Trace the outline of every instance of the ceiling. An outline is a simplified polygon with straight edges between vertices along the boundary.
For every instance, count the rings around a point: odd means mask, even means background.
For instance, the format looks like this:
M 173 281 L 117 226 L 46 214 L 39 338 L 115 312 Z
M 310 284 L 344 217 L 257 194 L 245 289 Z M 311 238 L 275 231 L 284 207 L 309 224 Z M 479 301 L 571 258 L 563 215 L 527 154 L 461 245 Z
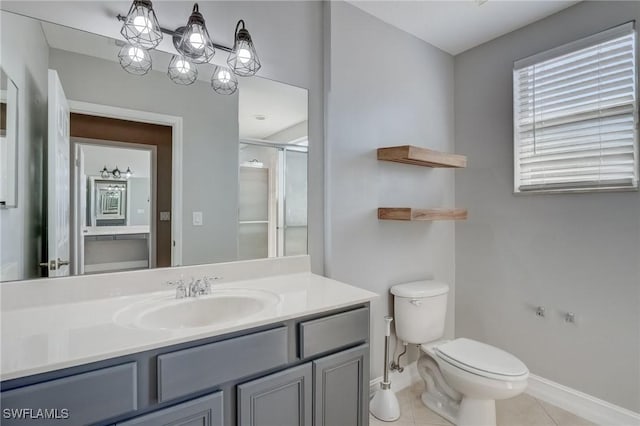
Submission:
M 350 0 L 349 3 L 387 23 L 399 28 L 451 54 L 455 55 L 553 14 L 579 2 L 575 0 L 568 1 L 548 0 L 529 1 L 525 0 L 489 0 L 484 2 L 480 0 L 418 1 L 368 1 Z
M 307 111 L 308 102 L 307 97 L 307 90 L 266 79 L 253 79 L 242 79 L 239 94 L 239 133 L 241 139 L 266 139 L 276 133 L 306 121 L 308 116 Z

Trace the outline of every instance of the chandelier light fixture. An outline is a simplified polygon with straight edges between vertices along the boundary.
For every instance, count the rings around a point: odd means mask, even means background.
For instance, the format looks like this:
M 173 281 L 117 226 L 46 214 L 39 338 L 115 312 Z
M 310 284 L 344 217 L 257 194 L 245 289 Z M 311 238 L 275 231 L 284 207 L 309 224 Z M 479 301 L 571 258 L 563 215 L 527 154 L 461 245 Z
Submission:
M 131 45 L 147 49 L 155 48 L 163 39 L 163 35 L 150 0 L 134 0 L 122 26 L 121 33 L 124 37 Z
M 118 56 L 120 64 L 124 70 L 135 75 L 145 75 L 152 67 L 152 61 L 149 52 L 143 48 L 126 44 L 120 49 Z
M 100 170 L 100 174 L 101 178 L 106 179 L 114 178 L 115 179 L 120 179 L 123 174 L 117 166 L 112 170 L 109 170 L 106 165 Z M 129 179 L 133 174 L 129 166 L 124 174 L 125 179 Z
M 219 66 L 216 66 L 213 73 L 211 81 L 211 85 L 214 91 L 217 93 L 225 95 L 229 95 L 233 94 L 237 90 L 238 82 L 237 77 L 227 68 Z
M 175 83 L 185 85 L 189 85 L 195 82 L 198 75 L 198 71 L 195 65 L 183 56 L 177 55 L 173 55 L 168 68 L 168 74 L 171 80 Z
M 207 63 L 213 58 L 215 51 L 214 46 L 206 27 L 205 21 L 199 10 L 198 4 L 196 3 L 190 16 L 186 27 L 179 29 L 181 36 L 176 49 L 184 56 L 193 62 L 198 64 Z
M 217 44 L 210 37 L 204 17 L 199 10 L 199 5 L 195 3 L 186 25 L 172 31 L 161 27 L 157 19 L 151 0 L 134 0 L 126 16 L 118 15 L 118 20 L 123 22 L 121 33 L 128 43 L 122 47 L 118 55 L 120 63 L 124 70 L 134 75 L 146 75 L 152 68 L 151 50 L 157 48 L 166 33 L 171 37 L 176 52 L 170 62 L 167 73 L 170 79 L 177 84 L 186 85 L 194 84 L 198 77 L 197 65 L 210 63 L 217 49 L 228 53 L 227 63 L 229 67 L 215 66 L 211 81 L 211 87 L 218 94 L 231 95 L 237 91 L 238 83 L 237 76 L 246 77 L 254 76 L 261 66 L 252 38 L 242 19 L 237 22 L 234 35 L 234 44 L 232 48 Z
M 240 20 L 236 26 L 234 41 L 234 46 L 229 55 L 227 62 L 230 68 L 236 75 L 245 77 L 255 75 L 261 66 L 260 62 L 249 32 L 246 30 L 244 21 Z M 239 28 L 241 24 L 243 28 Z

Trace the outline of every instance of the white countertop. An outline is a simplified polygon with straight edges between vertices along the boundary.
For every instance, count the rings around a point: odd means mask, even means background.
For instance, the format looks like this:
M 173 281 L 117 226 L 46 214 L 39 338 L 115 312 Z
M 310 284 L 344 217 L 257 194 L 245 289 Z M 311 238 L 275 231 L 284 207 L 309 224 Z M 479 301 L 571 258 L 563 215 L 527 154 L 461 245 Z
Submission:
M 115 235 L 138 234 L 150 233 L 150 227 L 147 225 L 135 225 L 133 226 L 107 226 L 85 227 L 83 230 L 83 235 L 86 236 Z
M 171 290 L 86 300 L 69 303 L 35 306 L 1 311 L 1 380 L 8 380 L 144 351 L 156 348 L 214 336 L 366 302 L 376 298 L 377 294 L 308 272 L 256 279 L 235 281 L 229 283 L 221 282 L 213 286 L 213 291 L 221 289 L 249 289 L 266 290 L 278 296 L 281 300 L 274 306 L 244 319 L 204 327 L 167 330 L 141 329 L 122 320 L 122 311 L 133 304 L 143 302 L 153 298 L 166 301 L 175 298 L 175 291 Z

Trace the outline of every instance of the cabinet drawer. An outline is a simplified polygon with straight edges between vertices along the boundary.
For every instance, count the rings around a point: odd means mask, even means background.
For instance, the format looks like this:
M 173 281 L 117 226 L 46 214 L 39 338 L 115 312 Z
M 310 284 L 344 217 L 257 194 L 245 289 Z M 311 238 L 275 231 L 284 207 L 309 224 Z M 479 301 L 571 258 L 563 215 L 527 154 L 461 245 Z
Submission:
M 158 378 L 158 401 L 162 402 L 214 387 L 223 383 L 287 364 L 288 360 L 288 337 L 287 328 L 283 326 L 275 329 L 222 341 L 158 356 L 157 368 Z
M 217 392 L 212 394 L 170 407 L 117 424 L 117 426 L 176 426 L 191 425 L 214 426 L 223 426 L 224 421 L 223 402 L 223 392 Z
M 68 414 L 68 421 L 74 424 L 88 424 L 100 421 L 137 410 L 137 369 L 136 362 L 125 364 L 75 375 L 7 391 L 2 393 L 1 398 L 3 409 L 33 409 L 31 416 L 36 416 L 36 409 L 57 409 L 58 417 L 64 417 L 64 409 Z M 65 423 L 65 420 L 59 420 L 42 418 L 32 419 L 28 418 L 22 420 L 3 418 L 2 425 L 46 425 L 58 422 Z
M 350 346 L 364 342 L 369 338 L 369 308 L 361 308 L 358 309 L 309 321 L 299 323 L 300 347 L 300 356 L 302 359 L 344 347 Z

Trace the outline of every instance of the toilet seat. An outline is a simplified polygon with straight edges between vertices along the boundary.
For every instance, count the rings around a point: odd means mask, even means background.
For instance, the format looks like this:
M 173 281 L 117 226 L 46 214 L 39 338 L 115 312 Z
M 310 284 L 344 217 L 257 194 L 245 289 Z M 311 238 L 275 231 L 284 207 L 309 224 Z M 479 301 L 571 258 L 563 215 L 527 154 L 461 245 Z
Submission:
M 528 376 L 529 372 L 525 364 L 517 358 L 509 353 L 495 347 L 469 339 L 463 338 L 459 338 L 435 347 L 435 353 L 438 359 L 470 373 L 487 378 L 505 381 L 518 381 L 522 380 Z

